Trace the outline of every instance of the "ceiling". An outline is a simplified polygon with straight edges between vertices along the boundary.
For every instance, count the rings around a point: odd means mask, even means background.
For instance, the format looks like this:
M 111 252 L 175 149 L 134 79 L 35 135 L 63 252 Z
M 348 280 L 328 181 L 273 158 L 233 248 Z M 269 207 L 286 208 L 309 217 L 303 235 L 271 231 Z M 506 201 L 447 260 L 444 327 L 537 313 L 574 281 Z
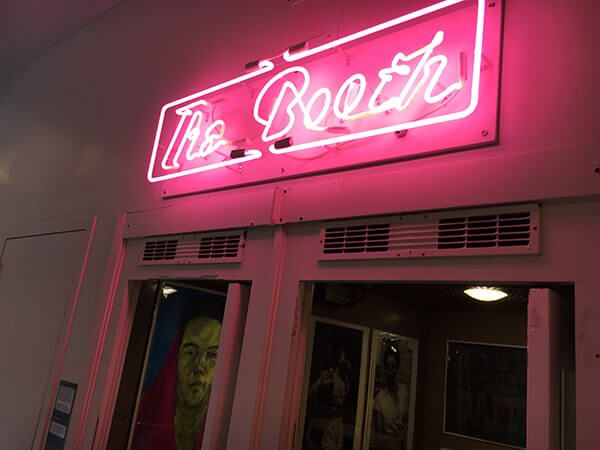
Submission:
M 507 298 L 500 302 L 486 303 L 475 301 L 464 294 L 463 290 L 472 285 L 466 284 L 441 284 L 425 283 L 421 284 L 389 283 L 330 283 L 317 286 L 315 297 L 316 302 L 325 302 L 331 306 L 344 307 L 351 307 L 361 301 L 372 301 L 377 298 L 391 298 L 414 307 L 435 310 L 513 312 L 524 312 L 526 308 L 530 286 L 505 285 L 500 287 L 508 294 Z
M 54 0 L 50 1 L 34 0 L 3 0 L 0 9 L 0 84 L 22 69 L 49 49 L 119 2 L 121 0 Z

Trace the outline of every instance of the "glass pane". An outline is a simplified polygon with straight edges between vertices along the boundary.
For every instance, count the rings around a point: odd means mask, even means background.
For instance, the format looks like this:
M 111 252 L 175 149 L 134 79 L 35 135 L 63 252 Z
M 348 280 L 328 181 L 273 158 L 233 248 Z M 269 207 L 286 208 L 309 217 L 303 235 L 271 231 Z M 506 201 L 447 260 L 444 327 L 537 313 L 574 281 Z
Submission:
M 360 430 L 356 422 L 362 420 L 357 411 L 364 369 L 362 365 L 367 363 L 363 359 L 363 344 L 364 330 L 324 322 L 316 321 L 314 333 L 303 436 L 303 449 L 352 450 L 360 439 Z
M 165 284 L 158 308 L 138 405 L 131 448 L 135 450 L 195 450 L 201 446 L 220 337 L 226 296 L 208 293 L 195 289 Z
M 371 377 L 369 383 L 369 397 L 367 410 L 368 434 L 364 448 L 383 450 L 412 450 L 415 413 L 418 352 L 418 340 L 382 331 L 374 330 L 371 348 Z
M 448 346 L 446 391 L 445 432 L 489 442 L 521 448 L 525 448 L 526 440 L 527 348 L 523 347 L 449 341 Z

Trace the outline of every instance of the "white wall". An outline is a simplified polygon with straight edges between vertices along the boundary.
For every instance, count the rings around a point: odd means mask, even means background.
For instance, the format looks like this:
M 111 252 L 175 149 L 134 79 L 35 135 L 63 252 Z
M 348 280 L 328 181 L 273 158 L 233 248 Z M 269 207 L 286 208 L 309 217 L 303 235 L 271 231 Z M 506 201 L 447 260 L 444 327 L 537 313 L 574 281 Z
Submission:
M 104 311 L 102 281 L 111 268 L 105 267 L 118 211 L 142 211 L 172 206 L 182 212 L 182 222 L 199 229 L 210 219 L 204 209 L 193 207 L 207 196 L 163 201 L 160 196 L 160 186 L 147 184 L 145 174 L 158 113 L 164 103 L 241 73 L 245 62 L 278 53 L 288 45 L 321 33 L 341 35 L 415 8 L 417 3 L 386 1 L 341 0 L 330 2 L 303 0 L 293 16 L 291 3 L 286 0 L 249 2 L 126 0 L 47 52 L 0 90 L 0 231 L 63 218 L 99 216 L 62 376 L 86 386 Z M 593 251 L 600 251 L 598 204 L 600 175 L 594 172 L 600 161 L 600 128 L 596 123 L 596 101 L 600 96 L 600 65 L 594 62 L 600 30 L 596 22 L 600 9 L 596 1 L 572 2 L 565 0 L 507 0 L 505 5 L 499 146 L 342 173 L 345 185 L 340 188 L 339 173 L 287 182 L 291 194 L 287 220 L 395 212 L 501 202 L 594 195 L 596 199 L 561 208 L 554 216 L 555 223 L 576 221 L 576 228 L 558 227 L 564 233 L 577 233 L 577 256 L 561 267 L 561 252 L 572 256 L 571 249 L 560 249 L 549 270 L 563 281 L 587 280 L 576 288 L 578 328 L 578 369 L 581 448 L 594 448 L 596 419 L 590 393 L 600 394 L 595 381 L 600 375 L 600 334 L 593 325 L 600 317 L 600 311 L 594 302 L 597 273 Z M 251 198 L 237 201 L 238 190 L 210 194 L 213 200 L 228 198 L 239 208 L 271 208 L 271 197 L 262 195 L 271 185 L 243 189 Z M 274 443 L 278 429 L 269 429 L 267 440 Z M 85 432 L 93 436 L 94 417 Z M 269 416 L 266 423 L 276 425 L 279 421 Z M 378 203 L 370 195 L 383 192 Z

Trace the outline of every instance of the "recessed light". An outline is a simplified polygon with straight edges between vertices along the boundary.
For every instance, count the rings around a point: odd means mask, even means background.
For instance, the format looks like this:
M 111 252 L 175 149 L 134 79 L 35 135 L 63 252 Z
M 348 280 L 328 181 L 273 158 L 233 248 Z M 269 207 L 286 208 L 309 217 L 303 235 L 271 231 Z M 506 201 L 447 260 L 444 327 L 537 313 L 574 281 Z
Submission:
M 473 287 L 464 290 L 464 293 L 469 296 L 476 300 L 486 302 L 491 302 L 500 300 L 508 296 L 508 294 L 498 288 L 492 287 Z

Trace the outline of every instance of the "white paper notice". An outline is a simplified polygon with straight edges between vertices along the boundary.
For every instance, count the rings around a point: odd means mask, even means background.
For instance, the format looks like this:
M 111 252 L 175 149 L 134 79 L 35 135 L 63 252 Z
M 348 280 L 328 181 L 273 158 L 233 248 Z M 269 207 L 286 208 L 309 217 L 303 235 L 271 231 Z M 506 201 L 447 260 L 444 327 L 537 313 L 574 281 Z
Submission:
M 56 402 L 55 407 L 56 410 L 63 412 L 67 414 L 70 414 L 75 393 L 75 389 L 64 385 L 61 385 L 59 388 Z
M 61 439 L 65 439 L 66 435 L 67 428 L 64 426 L 60 424 L 53 421 L 51 421 L 49 429 L 49 433 L 50 433 L 61 438 Z

